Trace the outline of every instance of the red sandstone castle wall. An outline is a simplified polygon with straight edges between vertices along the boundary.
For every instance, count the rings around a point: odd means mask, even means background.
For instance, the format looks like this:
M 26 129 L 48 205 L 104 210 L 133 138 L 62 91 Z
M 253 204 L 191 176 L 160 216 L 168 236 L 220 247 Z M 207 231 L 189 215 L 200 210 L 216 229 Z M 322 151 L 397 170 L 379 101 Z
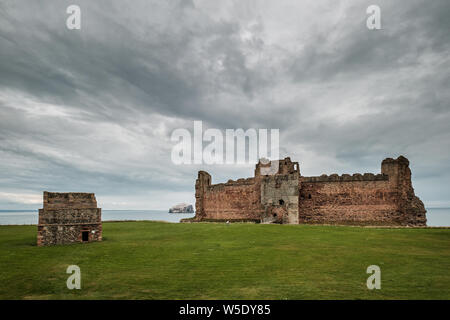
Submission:
M 226 183 L 211 185 L 211 177 L 208 173 L 201 171 L 197 180 L 196 187 L 196 220 L 252 220 L 259 221 L 261 212 L 260 201 L 260 185 L 254 178 L 246 179 L 240 179 L 237 181 L 230 181 Z
M 304 177 L 300 179 L 299 223 L 330 224 L 381 225 L 426 225 L 425 215 L 426 211 L 422 202 L 414 194 L 411 181 L 411 172 L 409 168 L 409 161 L 402 156 L 394 160 L 390 158 L 383 160 L 381 168 L 381 175 L 365 174 L 344 175 L 340 176 L 336 175 L 316 177 Z
M 334 224 L 355 224 L 359 225 L 400 224 L 401 220 L 397 206 L 398 192 L 392 189 L 389 181 L 336 181 L 308 182 L 306 178 L 301 184 L 299 207 L 299 223 Z
M 231 182 L 224 184 L 215 185 L 208 187 L 205 193 L 203 203 L 205 210 L 205 219 L 224 220 L 250 220 L 254 219 L 259 221 L 261 212 L 260 207 L 260 186 L 252 179 L 241 182 Z

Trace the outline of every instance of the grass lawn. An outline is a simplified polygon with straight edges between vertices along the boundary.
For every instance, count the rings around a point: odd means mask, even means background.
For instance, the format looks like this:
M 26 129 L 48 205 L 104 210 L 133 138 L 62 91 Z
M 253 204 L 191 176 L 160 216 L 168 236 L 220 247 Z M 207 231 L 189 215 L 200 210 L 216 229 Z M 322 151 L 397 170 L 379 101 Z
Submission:
M 36 247 L 37 226 L 0 226 L 0 299 L 450 299 L 450 229 L 394 229 L 297 225 L 223 224 L 208 223 L 176 224 L 157 222 L 104 222 L 103 227 L 104 242 L 48 247 Z M 66 285 L 68 265 L 78 265 L 81 269 L 81 290 L 68 290 Z M 381 290 L 368 290 L 366 268 L 370 265 L 378 265 L 381 269 Z

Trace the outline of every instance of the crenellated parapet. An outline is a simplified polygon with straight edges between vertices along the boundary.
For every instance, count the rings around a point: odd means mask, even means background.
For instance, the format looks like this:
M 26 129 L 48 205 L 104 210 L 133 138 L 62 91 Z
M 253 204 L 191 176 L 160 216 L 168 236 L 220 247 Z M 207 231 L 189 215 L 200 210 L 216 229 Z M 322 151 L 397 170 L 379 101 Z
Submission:
M 234 180 L 229 180 L 225 183 L 212 184 L 207 186 L 206 190 L 214 192 L 215 191 L 220 191 L 224 190 L 224 188 L 231 186 L 244 186 L 253 185 L 256 183 L 255 178 L 245 178 L 247 179 L 240 178 L 242 179 Z
M 356 173 L 351 175 L 349 174 L 344 174 L 340 175 L 336 174 L 327 175 L 325 174 L 320 176 L 302 177 L 300 178 L 302 182 L 314 183 L 315 182 L 341 182 L 364 181 L 389 181 L 389 176 L 385 174 L 381 174 L 365 173 L 364 174 Z

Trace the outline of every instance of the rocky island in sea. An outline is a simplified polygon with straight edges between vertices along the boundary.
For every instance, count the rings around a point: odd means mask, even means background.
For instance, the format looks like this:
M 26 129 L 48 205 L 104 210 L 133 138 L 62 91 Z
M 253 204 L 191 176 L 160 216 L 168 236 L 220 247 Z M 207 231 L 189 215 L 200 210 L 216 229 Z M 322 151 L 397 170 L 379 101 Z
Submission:
M 193 206 L 185 203 L 181 203 L 174 206 L 169 209 L 169 213 L 194 213 Z

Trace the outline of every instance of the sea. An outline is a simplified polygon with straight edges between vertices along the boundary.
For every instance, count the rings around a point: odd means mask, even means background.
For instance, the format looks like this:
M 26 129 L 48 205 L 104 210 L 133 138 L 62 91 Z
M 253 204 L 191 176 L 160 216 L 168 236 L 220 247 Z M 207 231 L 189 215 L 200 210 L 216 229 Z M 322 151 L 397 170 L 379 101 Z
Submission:
M 181 219 L 194 217 L 195 213 L 169 213 L 163 210 L 102 210 L 102 221 L 117 221 L 136 220 L 141 221 L 145 220 L 156 221 L 162 221 L 176 223 L 180 222 Z M 38 210 L 0 210 L 0 225 L 37 225 L 38 221 Z
M 168 213 L 167 211 L 159 210 L 102 210 L 102 221 L 118 221 L 135 220 L 140 221 L 144 220 L 157 221 L 161 221 L 177 223 L 184 218 L 191 218 L 196 214 L 192 213 Z M 0 225 L 37 225 L 38 221 L 38 210 L 0 210 Z M 450 227 L 450 208 L 427 208 L 427 225 L 436 227 L 441 226 Z

